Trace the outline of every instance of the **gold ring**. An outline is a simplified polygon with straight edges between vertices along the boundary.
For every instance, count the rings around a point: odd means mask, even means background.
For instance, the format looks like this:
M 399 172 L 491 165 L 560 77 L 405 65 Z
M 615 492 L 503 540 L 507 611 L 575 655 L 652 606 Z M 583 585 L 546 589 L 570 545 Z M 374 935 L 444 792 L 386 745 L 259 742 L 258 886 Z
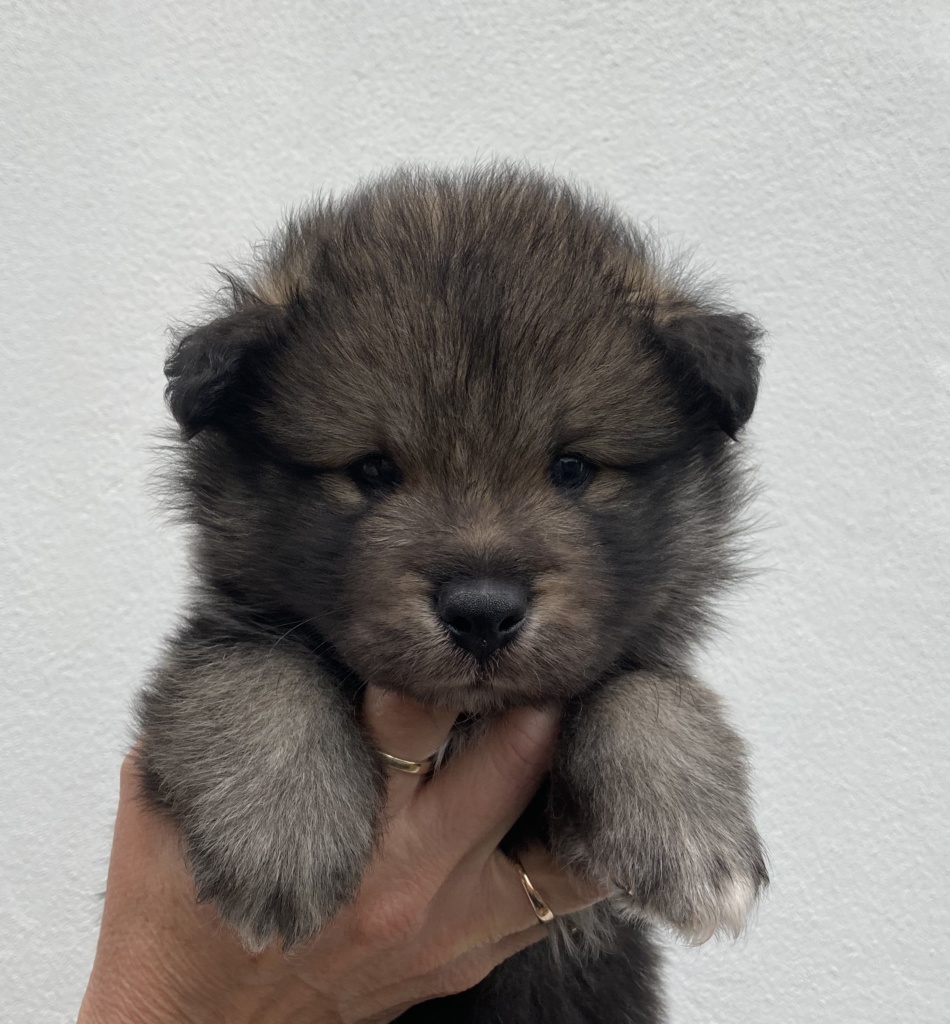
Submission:
M 431 768 L 432 759 L 428 758 L 422 761 L 414 761 L 401 758 L 382 751 L 378 750 L 378 754 L 383 760 L 386 766 L 407 774 L 416 775 L 420 775 L 426 773 Z
M 535 888 L 521 864 L 516 859 L 514 863 L 520 875 L 521 883 L 536 916 L 541 923 L 550 923 L 556 917 Z

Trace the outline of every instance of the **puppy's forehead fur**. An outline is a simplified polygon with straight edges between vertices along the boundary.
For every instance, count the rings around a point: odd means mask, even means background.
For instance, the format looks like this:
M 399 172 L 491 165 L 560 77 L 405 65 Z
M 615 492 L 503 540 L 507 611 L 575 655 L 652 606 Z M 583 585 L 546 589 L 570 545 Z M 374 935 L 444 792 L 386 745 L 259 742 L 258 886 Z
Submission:
M 274 383 L 261 414 L 269 432 L 300 459 L 337 465 L 381 449 L 411 464 L 413 459 L 467 461 L 484 457 L 536 462 L 560 450 L 572 450 L 607 463 L 624 464 L 650 458 L 675 445 L 682 424 L 672 390 L 649 340 L 649 328 L 664 291 L 642 240 L 595 204 L 546 181 L 500 174 L 461 181 L 408 175 L 361 193 L 338 207 L 326 205 L 294 221 L 254 286 L 255 295 L 286 308 L 291 342 L 280 350 L 271 378 Z

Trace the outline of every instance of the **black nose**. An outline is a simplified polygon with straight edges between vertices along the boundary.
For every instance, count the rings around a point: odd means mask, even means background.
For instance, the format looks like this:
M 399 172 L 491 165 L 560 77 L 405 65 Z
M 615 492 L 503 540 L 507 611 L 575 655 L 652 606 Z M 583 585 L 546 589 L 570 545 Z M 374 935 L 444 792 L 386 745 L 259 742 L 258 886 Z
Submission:
M 436 592 L 436 610 L 447 631 L 457 645 L 482 660 L 505 645 L 517 635 L 524 621 L 529 606 L 529 594 L 527 588 L 510 581 L 487 578 L 446 582 Z

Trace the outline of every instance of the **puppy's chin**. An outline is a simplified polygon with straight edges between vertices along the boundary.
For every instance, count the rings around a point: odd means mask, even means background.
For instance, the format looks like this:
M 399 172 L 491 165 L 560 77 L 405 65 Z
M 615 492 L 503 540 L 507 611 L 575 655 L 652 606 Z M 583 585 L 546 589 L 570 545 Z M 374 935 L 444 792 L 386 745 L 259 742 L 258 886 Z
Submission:
M 345 660 L 363 682 L 400 693 L 422 703 L 482 714 L 497 712 L 524 706 L 540 706 L 554 702 L 561 702 L 585 689 L 596 676 L 596 668 L 583 664 L 571 666 L 571 671 L 563 664 L 541 657 L 529 645 L 522 649 L 516 643 L 481 663 L 468 654 L 447 647 L 439 651 L 429 651 L 422 657 L 396 651 L 389 657 L 380 657 L 380 649 L 373 650 L 371 658 L 361 657 L 362 651 L 346 650 Z
M 378 686 L 398 692 L 422 703 L 454 709 L 464 713 L 484 714 L 500 712 L 522 706 L 541 706 L 556 699 L 554 693 L 526 687 L 502 673 L 493 672 L 488 668 L 470 676 L 442 678 L 438 680 L 428 680 L 417 677 L 400 677 L 395 675 L 367 680 Z

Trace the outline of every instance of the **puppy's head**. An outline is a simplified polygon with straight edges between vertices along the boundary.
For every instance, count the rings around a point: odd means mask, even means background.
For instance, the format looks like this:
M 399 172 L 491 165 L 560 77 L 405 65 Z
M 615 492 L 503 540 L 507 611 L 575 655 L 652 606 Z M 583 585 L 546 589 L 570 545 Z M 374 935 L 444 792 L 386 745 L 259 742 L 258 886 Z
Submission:
M 558 182 L 504 168 L 465 176 L 403 174 L 295 216 L 248 280 L 235 281 L 223 315 L 181 337 L 167 364 L 169 402 L 182 431 L 189 513 L 198 526 L 200 567 L 213 589 L 279 627 L 304 629 L 360 680 L 472 710 L 569 697 L 613 668 L 675 663 L 702 623 L 707 598 L 728 574 L 728 544 L 739 492 L 730 443 L 752 412 L 758 380 L 757 329 L 748 318 L 708 304 L 657 263 L 641 236 L 610 212 Z

